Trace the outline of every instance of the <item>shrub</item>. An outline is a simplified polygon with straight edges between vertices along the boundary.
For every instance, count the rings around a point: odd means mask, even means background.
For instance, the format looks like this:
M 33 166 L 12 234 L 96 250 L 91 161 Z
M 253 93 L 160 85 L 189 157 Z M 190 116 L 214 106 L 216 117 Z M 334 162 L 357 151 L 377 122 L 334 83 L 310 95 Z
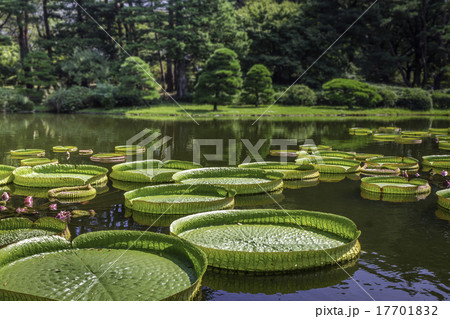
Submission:
M 21 94 L 17 91 L 13 89 L 4 88 L 0 88 L 0 110 L 9 112 L 24 111 L 32 111 L 34 107 L 34 103 L 27 97 Z
M 85 107 L 92 108 L 98 108 L 111 109 L 116 106 L 116 99 L 118 95 L 118 87 L 110 84 L 103 84 L 99 83 L 96 88 L 92 90 L 86 99 L 85 103 L 86 103 Z
M 244 81 L 243 91 L 241 96 L 243 101 L 254 105 L 257 107 L 261 104 L 265 103 L 269 103 L 273 102 L 274 91 L 272 87 L 272 80 L 270 71 L 262 64 L 255 64 L 248 72 Z
M 448 94 L 441 92 L 435 91 L 432 95 L 433 107 L 437 109 L 448 109 L 450 105 L 450 94 Z
M 374 107 L 382 102 L 382 97 L 373 86 L 366 83 L 363 83 L 356 80 L 336 78 L 326 83 L 322 86 L 324 91 L 325 97 L 331 105 L 347 105 L 350 109 L 356 106 L 367 108 Z
M 413 110 L 427 110 L 431 109 L 433 104 L 431 96 L 428 92 L 422 89 L 418 88 L 405 88 L 400 90 L 399 99 L 398 97 L 397 106 L 408 109 Z
M 376 86 L 377 93 L 382 97 L 382 101 L 377 105 L 383 107 L 391 108 L 396 106 L 398 100 L 398 96 L 393 89 L 390 88 L 385 86 Z
M 306 85 L 294 85 L 284 94 L 281 92 L 277 93 L 276 98 L 279 98 L 278 103 L 285 105 L 298 105 L 311 106 L 316 104 L 317 98 L 315 92 Z
M 68 113 L 75 112 L 79 110 L 87 107 L 91 92 L 87 87 L 74 86 L 68 89 L 60 89 L 51 94 L 46 100 L 45 104 L 48 110 L 52 112 L 63 113 Z

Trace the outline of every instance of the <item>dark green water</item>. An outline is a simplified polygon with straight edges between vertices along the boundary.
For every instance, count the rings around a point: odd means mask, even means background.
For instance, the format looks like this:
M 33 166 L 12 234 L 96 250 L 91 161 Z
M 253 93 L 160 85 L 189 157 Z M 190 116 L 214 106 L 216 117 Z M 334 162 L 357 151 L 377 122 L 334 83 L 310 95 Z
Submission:
M 335 268 L 284 276 L 257 277 L 208 273 L 205 278 L 201 297 L 205 300 L 370 300 L 372 296 L 376 300 L 448 300 L 450 291 L 449 275 L 450 225 L 437 211 L 435 192 L 438 188 L 432 184 L 433 191 L 426 199 L 415 202 L 395 203 L 363 199 L 360 193 L 360 181 L 347 179 L 333 183 L 321 182 L 312 187 L 297 189 L 284 189 L 281 204 L 284 209 L 308 209 L 344 215 L 355 221 L 362 233 L 360 240 L 363 252 L 358 262 L 352 265 L 347 265 L 345 269 Z M 254 145 L 260 139 L 297 139 L 300 145 L 306 139 L 312 139 L 317 144 L 326 144 L 340 150 L 414 157 L 420 159 L 423 155 L 442 154 L 433 138 L 425 138 L 421 145 L 398 145 L 392 142 L 374 142 L 371 137 L 357 137 L 348 135 L 348 128 L 356 126 L 376 128 L 380 126 L 398 126 L 406 130 L 427 130 L 431 127 L 450 127 L 450 121 L 421 118 L 393 121 L 335 118 L 317 120 L 265 119 L 252 126 L 253 120 L 216 120 L 200 121 L 198 125 L 191 121 L 157 121 L 81 115 L 69 115 L 32 114 L 26 115 L 0 115 L 0 163 L 18 165 L 18 160 L 12 160 L 8 153 L 11 149 L 28 148 L 44 148 L 47 152 L 47 157 L 57 157 L 61 163 L 90 163 L 89 158 L 74 155 L 67 161 L 63 155 L 52 156 L 51 147 L 57 145 L 75 145 L 82 150 L 91 148 L 96 152 L 112 152 L 115 145 L 122 145 L 135 134 L 146 128 L 172 138 L 169 143 L 173 159 L 193 160 L 193 139 L 224 139 L 224 153 L 229 154 L 228 139 L 237 139 L 237 162 L 244 160 L 248 152 L 238 140 L 247 139 Z M 68 209 L 94 209 L 97 213 L 94 218 L 72 219 L 70 226 L 73 236 L 86 232 L 109 229 L 147 229 L 126 215 L 123 205 L 123 191 L 115 189 L 109 182 L 109 190 L 89 202 L 64 207 Z M 226 155 L 223 160 L 214 162 L 201 159 L 204 166 L 224 166 L 229 164 Z M 267 141 L 260 150 L 262 157 L 268 158 L 270 146 Z M 152 227 L 151 231 L 167 233 L 169 229 L 162 227 Z M 214 153 L 214 147 L 206 147 L 201 149 L 205 153 Z M 269 201 L 265 205 L 257 207 L 280 208 Z M 12 199 L 19 204 L 24 198 L 17 195 Z M 47 199 L 36 199 L 37 204 L 45 205 Z M 41 216 L 49 213 L 42 211 Z

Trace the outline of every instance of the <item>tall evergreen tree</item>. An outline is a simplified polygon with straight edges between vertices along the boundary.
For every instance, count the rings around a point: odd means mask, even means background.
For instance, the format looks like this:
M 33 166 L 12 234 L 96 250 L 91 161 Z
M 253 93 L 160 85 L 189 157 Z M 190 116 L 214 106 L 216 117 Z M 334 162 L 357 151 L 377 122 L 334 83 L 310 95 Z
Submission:
M 242 96 L 243 101 L 253 104 L 257 107 L 264 103 L 269 103 L 273 102 L 274 91 L 272 87 L 272 80 L 270 71 L 262 64 L 256 64 L 250 69 L 246 75 L 244 82 Z
M 138 57 L 128 57 L 120 67 L 120 90 L 128 95 L 133 96 L 131 95 L 137 96 L 146 101 L 151 101 L 160 97 L 157 89 L 157 85 L 153 79 L 153 76 L 147 63 Z
M 231 103 L 240 92 L 242 84 L 240 64 L 236 53 L 229 49 L 223 48 L 215 51 L 206 63 L 206 67 L 200 76 L 196 88 L 195 95 L 196 101 L 209 103 L 213 104 L 213 110 L 217 111 L 218 104 Z

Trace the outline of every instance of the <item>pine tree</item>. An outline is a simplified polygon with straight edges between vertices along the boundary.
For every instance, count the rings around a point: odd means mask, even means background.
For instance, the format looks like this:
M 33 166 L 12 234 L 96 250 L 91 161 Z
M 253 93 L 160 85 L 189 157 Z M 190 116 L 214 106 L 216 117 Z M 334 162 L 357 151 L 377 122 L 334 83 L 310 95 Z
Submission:
M 217 105 L 220 104 L 231 103 L 235 97 L 239 94 L 242 84 L 240 64 L 236 53 L 232 50 L 223 48 L 215 51 L 206 63 L 205 69 L 200 76 L 195 89 L 196 101 L 210 103 L 214 106 L 214 111 L 217 111 Z
M 52 86 L 56 84 L 56 78 L 54 74 L 54 69 L 50 59 L 45 51 L 34 51 L 27 55 L 23 62 L 23 71 L 19 78 L 19 82 L 27 86 L 26 93 L 33 102 L 40 102 L 46 90 L 47 90 Z
M 121 66 L 119 78 L 121 92 L 126 92 L 127 95 L 135 95 L 146 101 L 151 101 L 159 98 L 159 95 L 156 84 L 152 75 L 148 64 L 138 57 L 128 57 Z
M 255 64 L 248 72 L 244 81 L 244 84 L 242 96 L 243 101 L 253 104 L 257 107 L 261 104 L 265 103 L 269 103 L 273 102 L 274 91 L 272 87 L 272 81 L 270 72 L 264 65 L 260 64 Z

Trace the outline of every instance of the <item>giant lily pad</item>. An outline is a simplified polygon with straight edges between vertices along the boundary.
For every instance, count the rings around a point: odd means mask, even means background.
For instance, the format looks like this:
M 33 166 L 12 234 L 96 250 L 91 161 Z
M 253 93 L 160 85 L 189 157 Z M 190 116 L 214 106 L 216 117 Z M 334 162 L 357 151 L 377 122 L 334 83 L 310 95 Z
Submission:
M 5 165 L 0 165 L 0 185 L 5 185 L 11 183 L 13 180 L 14 179 L 13 172 L 16 168 L 16 167 Z
M 270 150 L 270 156 L 279 157 L 297 157 L 297 150 Z
M 41 149 L 19 149 L 17 150 L 11 150 L 11 152 L 10 153 L 12 157 L 20 158 L 35 157 L 41 157 L 45 156 L 45 150 Z
M 305 151 L 308 153 L 312 153 L 318 151 L 331 151 L 332 149 L 332 147 L 327 145 L 322 145 L 308 144 L 304 144 L 299 146 L 299 150 L 301 151 Z
M 450 128 L 430 128 L 429 131 L 430 133 L 435 134 L 446 134 L 450 133 Z
M 336 158 L 351 159 L 355 159 L 356 154 L 354 153 L 356 152 L 352 152 L 332 151 L 316 151 L 318 152 L 314 152 L 313 155 L 319 157 L 329 157 Z
M 88 185 L 69 187 L 63 187 L 49 190 L 47 195 L 51 198 L 62 199 L 90 199 L 94 198 L 97 192 L 96 189 L 89 184 Z
M 52 148 L 53 152 L 57 152 L 61 153 L 62 152 L 75 152 L 79 149 L 75 146 L 55 146 Z
M 436 192 L 438 199 L 437 201 L 439 206 L 447 210 L 450 210 L 450 189 L 444 189 L 446 190 L 441 190 Z
M 444 150 L 450 150 L 450 141 L 448 141 L 440 140 L 438 145 L 439 149 Z
M 369 163 L 366 166 L 361 169 L 361 173 L 365 175 L 372 176 L 381 176 L 379 175 L 386 176 L 384 175 L 396 176 L 400 175 L 401 171 L 400 168 L 396 167 L 384 167 L 383 164 Z
M 312 187 L 316 186 L 320 183 L 319 178 L 313 178 L 315 179 L 295 180 L 284 180 L 283 183 L 283 188 L 286 189 L 298 189 Z
M 56 187 L 79 186 L 89 184 L 98 185 L 106 183 L 108 169 L 101 167 L 90 165 L 51 164 L 32 167 L 25 166 L 17 168 L 13 171 L 14 179 L 14 183 L 21 186 L 32 187 Z
M 277 208 L 279 203 L 283 201 L 285 197 L 283 193 L 283 189 L 279 189 L 279 190 L 268 193 L 264 193 L 248 195 L 236 196 L 235 199 L 235 207 L 237 208 L 258 207 L 260 206 L 275 205 Z M 284 181 L 283 184 L 284 186 Z
M 296 180 L 311 179 L 318 178 L 319 172 L 314 165 L 310 164 L 281 163 L 279 162 L 255 162 L 251 163 L 239 164 L 239 168 L 256 168 L 263 169 L 268 172 L 279 172 L 284 175 L 283 180 Z
M 401 135 L 393 134 L 387 134 L 381 133 L 377 133 L 373 135 L 373 139 L 376 141 L 393 141 Z
M 402 131 L 401 134 L 402 136 L 407 137 L 430 137 L 431 135 L 431 133 L 430 132 L 422 131 Z
M 423 161 L 422 164 L 425 166 L 432 168 L 439 169 L 443 169 L 447 170 L 450 169 L 450 155 L 431 155 L 422 157 Z
M 394 140 L 397 144 L 411 145 L 420 144 L 422 143 L 422 139 L 421 138 L 413 137 L 399 137 Z
M 120 153 L 98 153 L 100 154 L 91 155 L 90 160 L 94 162 L 107 163 L 116 163 L 125 162 L 126 160 L 126 156 Z
M 368 191 L 361 189 L 361 196 L 362 198 L 374 201 L 381 201 L 395 203 L 404 203 L 417 202 L 426 198 L 430 193 L 420 194 L 408 194 L 384 193 L 380 193 Z
M 369 192 L 380 193 L 385 193 L 402 195 L 421 194 L 427 194 L 431 192 L 431 188 L 427 181 L 422 179 L 416 178 L 409 180 L 407 178 L 400 176 L 382 177 L 378 176 L 376 177 L 366 177 L 361 180 L 361 189 Z
M 372 134 L 372 130 L 368 128 L 364 128 L 354 127 L 349 129 L 349 134 L 352 135 L 368 135 Z
M 401 170 L 413 171 L 417 171 L 419 168 L 419 162 L 417 159 L 410 157 L 400 157 L 390 156 L 386 156 L 384 157 L 379 157 L 368 159 L 367 161 L 368 165 L 370 163 L 378 164 L 384 167 L 391 168 L 398 168 Z
M 115 146 L 115 151 L 116 153 L 120 153 L 128 155 L 142 154 L 146 152 L 146 148 L 142 146 L 136 145 L 118 145 L 120 146 Z
M 183 170 L 192 169 L 201 167 L 202 165 L 190 162 L 171 160 L 164 162 L 157 160 L 146 160 L 144 161 L 138 161 L 120 164 L 116 165 L 112 167 L 111 178 L 120 181 L 140 183 L 163 183 L 172 182 L 172 175 Z
M 144 212 L 154 214 L 171 214 L 186 215 L 201 212 L 224 209 L 229 209 L 234 207 L 234 201 L 235 191 L 229 191 L 224 188 L 211 185 L 190 185 L 171 184 L 167 185 L 161 185 L 144 187 L 128 192 L 124 193 L 125 201 L 125 206 L 136 211 Z
M 380 154 L 362 153 L 357 153 L 355 156 L 355 158 L 356 160 L 365 162 L 367 159 L 377 157 L 382 157 L 384 156 Z
M 29 158 L 25 159 L 22 159 L 20 163 L 21 163 L 22 166 L 34 166 L 48 164 L 57 164 L 58 162 L 58 160 L 57 159 L 39 158 Z
M 165 235 L 147 232 L 127 231 L 101 231 L 80 235 L 71 243 L 61 238 L 53 236 L 21 241 L 0 250 L 0 277 L 2 296 L 15 293 L 33 295 L 39 298 L 46 298 L 56 300 L 174 300 L 191 300 L 199 288 L 201 279 L 206 270 L 207 262 L 204 253 L 185 241 Z
M 317 166 L 320 174 L 326 173 L 331 174 L 347 174 L 356 173 L 360 172 L 361 168 L 361 162 L 354 160 L 350 159 L 336 158 L 331 158 L 323 157 L 325 158 L 317 157 L 311 157 L 306 159 L 306 160 L 318 165 Z M 305 163 L 305 159 L 300 158 L 296 160 L 296 163 Z
M 61 235 L 67 238 L 71 236 L 66 229 L 66 223 L 58 219 L 51 217 L 44 217 L 33 222 L 27 218 L 17 217 L 0 219 L 0 247 L 2 247 L 25 239 L 44 236 L 55 235 Z
M 207 254 L 209 266 L 238 271 L 263 272 L 281 272 L 318 267 L 354 259 L 359 255 L 360 249 L 358 238 L 360 234 L 355 224 L 350 220 L 342 216 L 317 212 L 298 210 L 293 211 L 275 210 L 234 210 L 224 213 L 220 211 L 196 214 L 179 219 L 172 223 L 170 229 L 171 233 L 190 242 L 199 247 Z
M 263 170 L 254 168 L 250 169 L 240 168 L 224 168 L 205 168 L 188 170 L 177 173 L 173 175 L 173 179 L 177 182 L 185 184 L 196 185 L 198 184 L 222 186 L 229 190 L 235 189 L 238 194 L 254 194 L 275 191 L 282 188 L 283 184 L 282 179 L 284 175 L 278 172 L 266 172 Z
M 390 133 L 397 132 L 401 132 L 401 128 L 397 127 L 379 127 L 378 131 L 381 132 Z

